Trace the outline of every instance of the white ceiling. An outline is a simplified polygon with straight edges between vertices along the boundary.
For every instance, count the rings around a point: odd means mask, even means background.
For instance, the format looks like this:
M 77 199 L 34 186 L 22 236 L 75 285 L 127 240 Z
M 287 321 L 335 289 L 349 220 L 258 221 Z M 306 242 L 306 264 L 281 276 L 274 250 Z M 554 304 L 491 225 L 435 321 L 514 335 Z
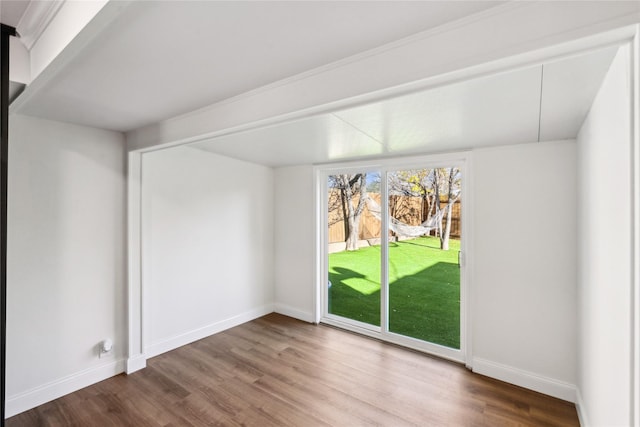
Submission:
M 316 1 L 295 2 L 157 1 L 134 1 L 102 32 L 60 70 L 47 76 L 47 83 L 20 102 L 17 113 L 125 132 L 152 124 L 334 62 L 496 6 L 499 2 L 465 1 L 372 1 L 350 2 Z M 460 83 L 280 125 L 229 135 L 192 145 L 196 148 L 271 166 L 333 162 L 348 159 L 435 152 L 575 137 L 615 52 L 614 47 L 589 54 Z M 0 0 L 2 22 L 15 25 L 29 2 Z
M 220 101 L 265 85 L 336 61 L 495 6 L 501 2 L 467 1 L 456 2 L 436 1 L 380 1 L 342 2 L 326 1 L 281 2 L 169 1 L 138 1 L 128 6 L 109 28 L 97 37 L 42 89 L 28 97 L 21 105 L 18 113 L 114 130 L 128 131 L 178 115 Z
M 275 167 L 288 165 L 322 163 L 353 159 L 460 150 L 472 148 L 575 138 L 618 48 L 612 47 L 587 54 L 506 73 L 480 78 L 358 107 L 275 126 L 248 131 L 193 144 L 192 147 L 240 159 Z
M 17 27 L 30 2 L 30 0 L 0 0 L 0 22 L 13 27 Z

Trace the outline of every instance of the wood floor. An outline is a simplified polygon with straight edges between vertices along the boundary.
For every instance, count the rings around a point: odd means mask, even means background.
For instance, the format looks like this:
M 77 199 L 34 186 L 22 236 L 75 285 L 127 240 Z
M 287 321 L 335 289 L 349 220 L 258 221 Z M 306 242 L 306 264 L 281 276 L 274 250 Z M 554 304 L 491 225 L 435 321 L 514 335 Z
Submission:
M 8 419 L 6 426 L 177 426 L 230 425 L 269 426 L 350 426 L 369 425 L 400 426 L 567 426 L 578 425 L 575 405 L 471 373 L 461 366 L 326 326 L 314 326 L 275 313 L 148 360 L 147 368 L 128 376 L 119 375 Z

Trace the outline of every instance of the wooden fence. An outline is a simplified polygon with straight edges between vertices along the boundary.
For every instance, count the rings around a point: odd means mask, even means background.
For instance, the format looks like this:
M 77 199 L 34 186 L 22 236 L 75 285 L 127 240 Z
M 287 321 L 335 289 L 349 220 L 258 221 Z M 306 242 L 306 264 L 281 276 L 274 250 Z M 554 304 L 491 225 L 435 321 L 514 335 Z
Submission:
M 408 225 L 420 225 L 423 211 L 428 208 L 421 197 L 399 196 L 390 196 L 390 215 Z M 329 191 L 328 198 L 329 205 L 328 220 L 329 227 L 328 232 L 328 243 L 334 243 L 346 241 L 346 233 L 343 209 L 339 190 L 334 189 Z M 373 239 L 381 237 L 381 222 L 370 213 L 366 206 L 364 211 L 360 218 L 360 240 Z M 451 238 L 460 238 L 460 200 L 452 206 Z M 369 197 L 379 204 L 381 197 L 379 193 L 368 193 Z M 358 196 L 355 196 L 354 204 L 358 203 Z M 441 203 L 445 206 L 447 199 L 443 199 Z M 435 229 L 430 233 L 435 236 Z M 445 224 L 443 220 L 443 229 Z

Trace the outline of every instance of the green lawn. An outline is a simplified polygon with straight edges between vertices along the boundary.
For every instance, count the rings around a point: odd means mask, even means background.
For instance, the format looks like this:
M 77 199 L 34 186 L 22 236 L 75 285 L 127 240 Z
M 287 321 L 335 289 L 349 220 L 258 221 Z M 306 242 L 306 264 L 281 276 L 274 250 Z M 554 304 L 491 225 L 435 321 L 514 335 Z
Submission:
M 423 237 L 403 242 L 391 243 L 389 250 L 389 281 L 390 285 L 389 322 L 390 331 L 453 348 L 460 348 L 460 277 L 458 262 L 459 241 L 451 239 L 449 251 L 439 250 L 439 239 L 432 237 Z M 329 279 L 333 285 L 329 288 L 329 312 L 338 315 L 374 325 L 380 325 L 380 246 L 373 246 L 350 252 L 340 252 L 329 255 Z

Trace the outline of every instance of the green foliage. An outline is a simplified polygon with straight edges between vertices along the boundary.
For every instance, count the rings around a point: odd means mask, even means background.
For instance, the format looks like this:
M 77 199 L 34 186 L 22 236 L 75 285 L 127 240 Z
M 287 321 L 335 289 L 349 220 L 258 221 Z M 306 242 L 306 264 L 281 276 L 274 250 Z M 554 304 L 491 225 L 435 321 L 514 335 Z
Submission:
M 439 238 L 423 237 L 389 245 L 389 276 L 390 288 L 389 321 L 390 331 L 453 348 L 460 348 L 460 274 L 457 262 L 460 242 L 452 239 L 448 251 L 439 250 Z M 342 252 L 329 255 L 329 279 L 332 283 L 329 293 L 329 312 L 338 315 L 374 325 L 380 326 L 380 246 L 372 246 L 353 252 Z

